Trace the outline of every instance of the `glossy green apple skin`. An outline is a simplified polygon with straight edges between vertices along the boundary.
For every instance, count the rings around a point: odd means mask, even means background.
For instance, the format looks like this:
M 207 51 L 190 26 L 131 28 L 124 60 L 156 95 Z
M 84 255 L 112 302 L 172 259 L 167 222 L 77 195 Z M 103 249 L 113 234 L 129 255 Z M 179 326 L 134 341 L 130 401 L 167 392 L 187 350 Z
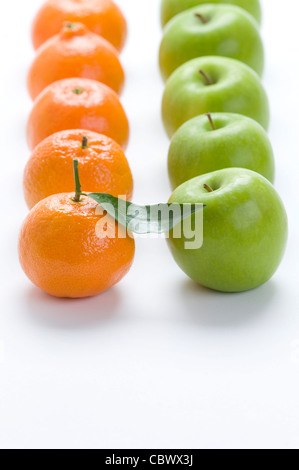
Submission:
M 161 7 L 161 22 L 163 26 L 172 18 L 176 15 L 190 8 L 207 3 L 212 4 L 216 3 L 237 5 L 250 13 L 257 21 L 260 25 L 262 14 L 261 9 L 260 0 L 198 0 L 162 0 Z
M 207 205 L 203 212 L 203 246 L 196 250 L 187 250 L 184 246 L 185 241 L 184 237 L 173 239 L 171 233 L 168 243 L 175 260 L 180 267 L 191 279 L 205 287 L 224 292 L 238 292 L 250 290 L 263 284 L 271 278 L 279 266 L 283 257 L 287 241 L 288 227 L 286 211 L 280 198 L 272 185 L 262 176 L 249 170 L 238 169 L 226 169 L 204 175 L 188 181 L 176 189 L 170 199 L 170 203 L 202 203 Z M 207 183 L 215 192 L 208 192 L 204 187 Z
M 235 114 L 223 113 L 215 113 L 211 115 L 216 131 L 212 126 L 206 115 L 197 116 L 184 124 L 174 135 L 171 142 L 168 155 L 168 172 L 172 188 L 175 189 L 183 183 L 197 176 L 227 168 L 245 168 L 259 173 L 273 183 L 275 175 L 275 167 L 273 151 L 268 135 L 257 122 L 247 117 Z
M 196 116 L 210 112 L 225 112 L 245 115 L 257 121 L 267 130 L 269 125 L 270 114 L 268 98 L 258 75 L 248 66 L 236 60 L 228 58 L 211 56 L 194 59 L 186 63 L 177 69 L 167 81 L 162 102 L 162 117 L 167 134 L 171 138 L 182 124 Z M 198 71 L 203 70 L 213 81 L 213 85 L 208 85 L 206 80 Z
M 216 5 L 207 4 L 190 9 L 174 17 L 166 26 L 161 44 L 159 58 L 160 68 L 163 79 L 167 80 L 172 73 L 181 65 L 192 59 L 205 56 L 221 56 L 233 58 L 247 64 L 261 76 L 264 68 L 264 49 L 257 23 L 250 14 L 237 6 L 221 4 Z M 206 24 L 195 14 L 202 14 L 206 19 Z

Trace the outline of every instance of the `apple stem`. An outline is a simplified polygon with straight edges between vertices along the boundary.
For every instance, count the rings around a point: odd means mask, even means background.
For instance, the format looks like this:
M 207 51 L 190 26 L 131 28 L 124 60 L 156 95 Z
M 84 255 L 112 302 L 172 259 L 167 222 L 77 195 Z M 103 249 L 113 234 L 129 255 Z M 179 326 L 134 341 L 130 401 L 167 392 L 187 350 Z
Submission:
M 79 175 L 79 166 L 78 159 L 76 158 L 74 158 L 73 163 L 74 172 L 75 184 L 75 196 L 73 199 L 74 202 L 80 202 L 81 190 L 81 185 Z
M 87 136 L 83 136 L 82 141 L 82 149 L 87 149 L 88 147 L 88 140 Z
M 199 71 L 199 72 L 203 77 L 206 81 L 208 86 L 209 85 L 212 85 L 213 83 L 210 77 L 202 70 Z
M 214 130 L 215 132 L 216 128 L 215 124 L 210 113 L 206 113 L 206 117 L 207 116 L 212 128 L 212 130 Z
M 207 184 L 205 184 L 203 185 L 205 189 L 209 192 L 214 192 L 212 188 Z
M 207 24 L 208 23 L 208 19 L 203 15 L 200 13 L 195 13 L 195 16 L 201 20 L 203 24 Z

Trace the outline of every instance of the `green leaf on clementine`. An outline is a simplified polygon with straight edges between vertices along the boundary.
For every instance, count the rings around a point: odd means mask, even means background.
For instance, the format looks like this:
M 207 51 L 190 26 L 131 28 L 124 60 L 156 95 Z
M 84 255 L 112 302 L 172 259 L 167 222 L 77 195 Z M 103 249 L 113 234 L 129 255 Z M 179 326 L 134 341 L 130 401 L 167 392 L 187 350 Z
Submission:
M 85 195 L 95 200 L 111 216 L 120 224 L 132 232 L 138 234 L 150 234 L 148 233 L 160 234 L 167 233 L 183 220 L 188 217 L 204 208 L 203 204 L 160 204 L 149 206 L 141 206 L 105 193 L 89 193 Z
M 94 200 L 112 217 L 121 225 L 130 231 L 136 234 L 150 234 L 148 233 L 159 234 L 167 233 L 170 231 L 184 219 L 201 210 L 205 207 L 203 204 L 162 204 L 141 206 L 117 197 L 104 193 L 82 193 L 79 175 L 79 163 L 76 157 L 73 162 L 75 183 L 75 197 L 72 199 L 76 202 L 80 202 L 81 195 L 90 197 Z

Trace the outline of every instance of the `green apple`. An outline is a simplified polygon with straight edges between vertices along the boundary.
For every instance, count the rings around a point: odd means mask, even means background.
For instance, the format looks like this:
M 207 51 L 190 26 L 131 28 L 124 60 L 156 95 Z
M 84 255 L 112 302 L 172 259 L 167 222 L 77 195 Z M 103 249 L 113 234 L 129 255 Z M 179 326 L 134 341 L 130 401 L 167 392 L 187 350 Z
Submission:
M 163 26 L 172 18 L 176 15 L 190 8 L 203 4 L 209 3 L 224 4 L 231 4 L 236 5 L 242 8 L 247 11 L 261 24 L 261 9 L 260 0 L 199 0 L 162 0 L 161 9 L 161 22 Z
M 206 4 L 188 10 L 174 17 L 166 26 L 161 44 L 159 59 L 161 73 L 165 81 L 173 71 L 186 62 L 197 57 L 210 56 L 222 56 L 236 59 L 247 64 L 261 76 L 264 66 L 264 52 L 263 45 L 257 24 L 251 15 L 241 8 L 232 5 L 218 4 Z
M 174 238 L 172 231 L 168 240 L 170 248 L 175 260 L 180 267 L 191 279 L 205 287 L 224 292 L 240 292 L 255 288 L 265 283 L 273 276 L 281 262 L 286 246 L 288 230 L 287 216 L 283 203 L 272 185 L 262 176 L 250 170 L 235 168 L 221 170 L 194 178 L 185 183 L 176 189 L 170 199 L 169 203 L 202 203 L 206 205 L 203 211 L 203 244 L 201 248 L 193 249 L 186 249 L 186 241 L 191 242 L 183 237 Z
M 186 63 L 177 69 L 167 81 L 162 104 L 162 116 L 165 128 L 170 138 L 183 123 L 198 115 L 210 112 L 225 112 L 241 114 L 250 117 L 258 122 L 267 130 L 270 116 L 268 99 L 266 93 L 258 76 L 250 67 L 234 59 L 213 56 L 194 59 Z
M 195 177 L 222 169 L 236 167 L 249 169 L 258 172 L 273 183 L 274 179 L 275 169 L 273 150 L 268 136 L 262 127 L 255 121 L 247 117 L 235 114 L 223 113 L 211 114 L 198 116 L 185 123 L 174 135 L 170 145 L 168 157 L 168 172 L 172 188 L 174 189 L 183 183 Z

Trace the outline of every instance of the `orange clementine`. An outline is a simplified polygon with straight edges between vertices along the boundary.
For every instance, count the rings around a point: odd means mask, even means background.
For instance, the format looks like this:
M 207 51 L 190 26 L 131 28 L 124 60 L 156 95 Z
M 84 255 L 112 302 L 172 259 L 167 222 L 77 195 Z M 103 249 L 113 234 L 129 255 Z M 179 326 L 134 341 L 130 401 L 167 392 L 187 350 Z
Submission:
M 108 193 L 117 196 L 126 196 L 127 201 L 132 198 L 133 186 L 133 180 L 130 168 L 125 155 L 120 146 L 110 138 L 90 131 L 76 130 L 69 130 L 60 132 L 48 137 L 35 148 L 25 168 L 24 177 L 24 193 L 27 204 L 30 209 L 41 200 L 51 195 L 73 191 L 74 186 L 73 169 L 73 159 L 78 158 L 80 166 L 80 175 L 82 186 L 86 192 Z
M 129 126 L 127 118 L 118 96 L 112 89 L 101 83 L 93 80 L 80 78 L 74 78 L 57 81 L 51 84 L 41 93 L 35 101 L 27 125 L 27 140 L 31 151 L 42 141 L 47 137 L 59 131 L 71 129 L 85 129 L 100 133 L 112 138 L 124 148 L 127 146 L 129 134 Z
M 34 61 L 30 69 L 28 77 L 28 88 L 31 98 L 35 99 L 43 89 L 52 83 L 61 79 L 77 77 L 88 78 L 99 81 L 107 85 L 119 94 L 122 90 L 124 82 L 124 72 L 119 60 L 117 51 L 109 42 L 97 35 L 91 32 L 83 25 L 79 23 L 66 23 L 59 35 L 52 37 L 38 50 Z
M 102 216 L 97 214 L 97 203 L 88 197 L 82 196 L 80 202 L 74 202 L 72 193 L 52 195 L 37 204 L 28 215 L 22 227 L 19 238 L 19 256 L 22 268 L 31 281 L 46 292 L 56 297 L 77 298 L 96 295 L 108 289 L 120 281 L 129 270 L 133 261 L 135 249 L 134 240 L 127 235 L 126 229 L 116 225 L 116 236 L 112 238 L 100 238 L 97 233 L 96 227 Z M 107 216 L 107 231 L 113 230 L 115 220 Z
M 45 41 L 59 32 L 62 26 L 65 21 L 74 22 L 80 22 L 86 25 L 90 30 L 106 39 L 120 51 L 123 47 L 127 36 L 127 28 L 126 21 L 119 7 L 111 0 L 48 0 L 40 9 L 34 21 L 32 29 L 32 39 L 35 49 L 41 46 Z

